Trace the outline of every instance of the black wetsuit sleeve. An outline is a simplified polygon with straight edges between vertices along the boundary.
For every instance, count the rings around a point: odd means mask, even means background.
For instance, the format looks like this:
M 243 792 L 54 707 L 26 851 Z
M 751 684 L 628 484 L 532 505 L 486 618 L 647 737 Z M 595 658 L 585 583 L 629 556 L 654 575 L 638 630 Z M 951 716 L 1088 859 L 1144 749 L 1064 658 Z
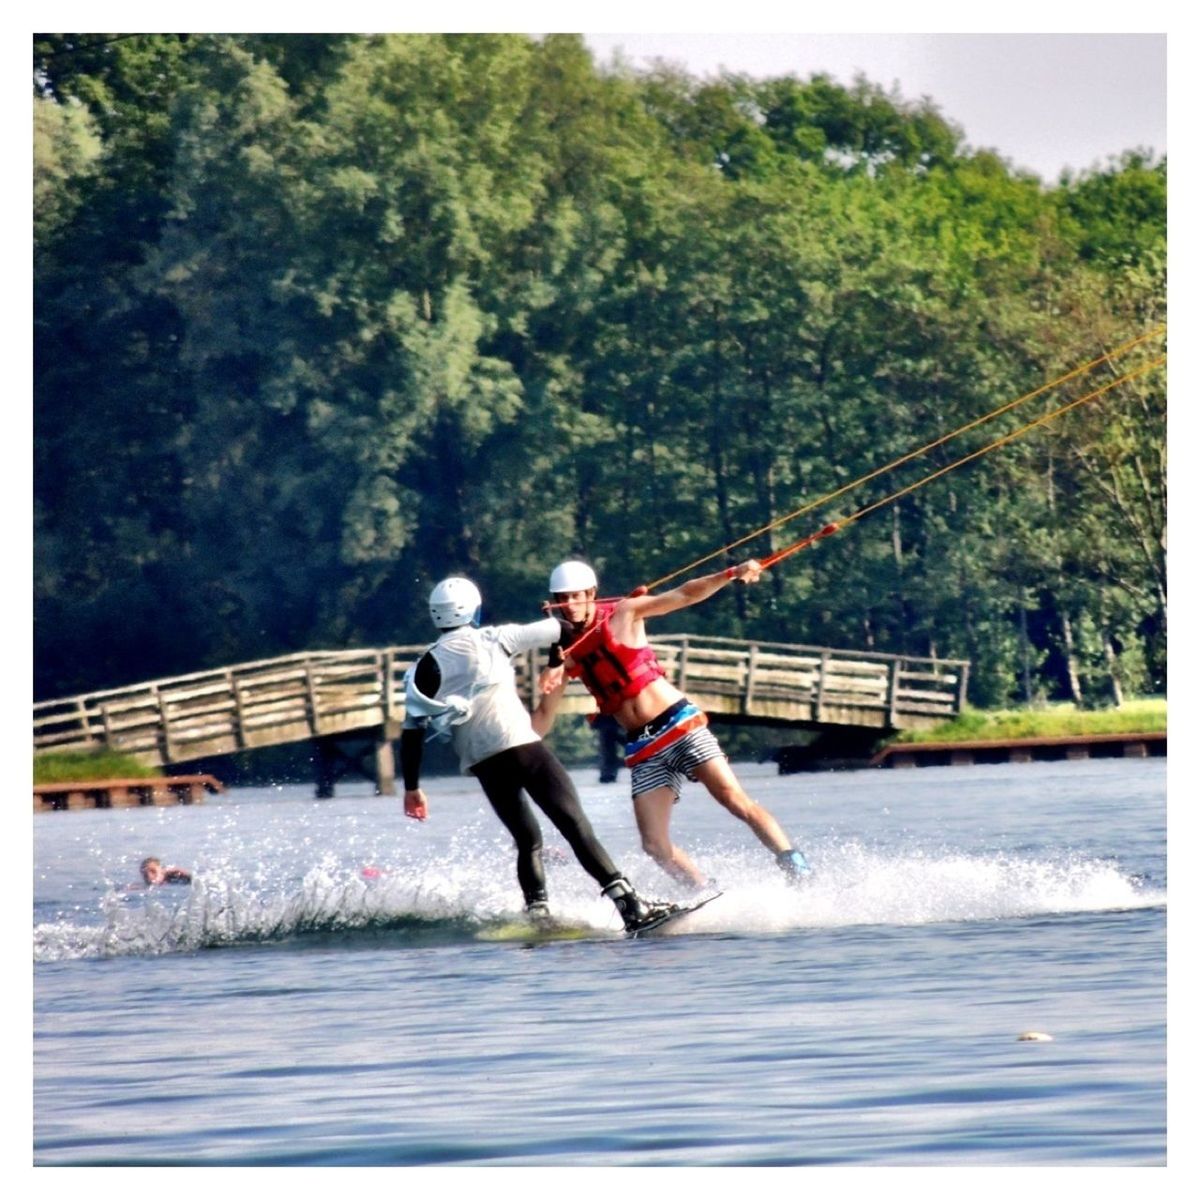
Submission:
M 416 791 L 420 785 L 420 773 L 423 757 L 425 731 L 423 727 L 401 729 L 400 750 L 401 769 L 405 790 Z M 441 673 L 435 658 L 428 651 L 418 662 L 414 676 L 414 682 L 419 692 L 434 699 L 441 685 Z
M 424 737 L 424 730 L 417 728 L 405 728 L 401 730 L 400 743 L 400 751 L 401 769 L 405 791 L 416 791 L 420 785 L 420 771 L 423 757 Z

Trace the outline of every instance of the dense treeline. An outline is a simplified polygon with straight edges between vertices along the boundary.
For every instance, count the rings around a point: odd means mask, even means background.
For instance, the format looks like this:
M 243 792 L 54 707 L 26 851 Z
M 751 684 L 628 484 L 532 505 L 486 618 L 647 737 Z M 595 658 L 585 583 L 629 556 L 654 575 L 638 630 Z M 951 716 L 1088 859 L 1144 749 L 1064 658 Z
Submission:
M 552 563 L 576 553 L 596 562 L 609 592 L 662 576 L 1165 321 L 1165 163 L 1141 153 L 1050 187 L 965 144 L 932 104 L 826 79 L 696 79 L 675 70 L 597 69 L 578 36 L 86 35 L 34 37 L 36 695 L 53 696 L 310 648 L 423 641 L 428 587 L 451 570 L 477 577 L 495 618 L 532 620 Z M 987 705 L 1045 697 L 1095 702 L 1166 686 L 1165 380 L 1156 370 L 883 509 L 746 588 L 673 619 L 681 629 L 973 659 L 972 700 Z M 738 551 L 765 553 L 1030 419 L 1023 410 Z M 1143 358 L 1142 351 L 1047 398 L 1040 411 L 1097 386 Z

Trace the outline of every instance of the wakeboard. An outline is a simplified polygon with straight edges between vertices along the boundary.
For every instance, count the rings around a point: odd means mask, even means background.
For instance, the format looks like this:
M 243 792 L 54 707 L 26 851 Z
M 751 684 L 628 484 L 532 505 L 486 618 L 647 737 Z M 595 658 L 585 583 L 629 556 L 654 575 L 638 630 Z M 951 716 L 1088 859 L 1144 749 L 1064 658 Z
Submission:
M 633 931 L 606 930 L 591 925 L 554 919 L 532 920 L 524 916 L 484 927 L 475 933 L 476 941 L 536 943 L 595 939 L 609 939 L 617 937 L 637 938 L 649 933 L 657 932 L 704 907 L 724 894 L 717 890 L 687 904 L 673 908 L 653 922 Z
M 697 911 L 721 896 L 723 892 L 717 890 L 687 904 L 677 907 L 661 916 L 658 920 L 626 933 L 628 938 L 637 938 L 649 933 L 660 931 L 681 919 Z
M 538 943 L 560 941 L 570 941 L 618 936 L 590 925 L 553 920 L 532 921 L 526 918 L 521 918 L 486 927 L 476 933 L 476 939 L 482 941 Z

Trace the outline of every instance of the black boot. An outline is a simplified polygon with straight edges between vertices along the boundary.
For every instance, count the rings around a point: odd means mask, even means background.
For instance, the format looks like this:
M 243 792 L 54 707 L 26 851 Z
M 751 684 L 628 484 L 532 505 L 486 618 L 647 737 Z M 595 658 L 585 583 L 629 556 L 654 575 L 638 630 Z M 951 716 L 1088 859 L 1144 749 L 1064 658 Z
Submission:
M 681 906 L 664 902 L 646 901 L 639 896 L 625 878 L 621 877 L 606 886 L 602 893 L 612 901 L 620 914 L 627 932 L 634 932 L 658 924 L 667 915 L 678 910 Z
M 526 915 L 534 925 L 548 924 L 552 921 L 547 899 L 535 899 L 527 902 L 525 908 Z

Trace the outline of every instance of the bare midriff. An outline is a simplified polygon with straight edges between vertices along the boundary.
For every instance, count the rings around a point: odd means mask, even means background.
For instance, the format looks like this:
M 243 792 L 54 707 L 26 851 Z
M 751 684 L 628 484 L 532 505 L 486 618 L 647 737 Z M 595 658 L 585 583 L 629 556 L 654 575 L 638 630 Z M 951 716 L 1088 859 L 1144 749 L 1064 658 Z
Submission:
M 665 679 L 660 678 L 652 681 L 635 696 L 623 701 L 620 706 L 613 715 L 623 728 L 630 732 L 638 730 L 684 696 L 676 687 Z

